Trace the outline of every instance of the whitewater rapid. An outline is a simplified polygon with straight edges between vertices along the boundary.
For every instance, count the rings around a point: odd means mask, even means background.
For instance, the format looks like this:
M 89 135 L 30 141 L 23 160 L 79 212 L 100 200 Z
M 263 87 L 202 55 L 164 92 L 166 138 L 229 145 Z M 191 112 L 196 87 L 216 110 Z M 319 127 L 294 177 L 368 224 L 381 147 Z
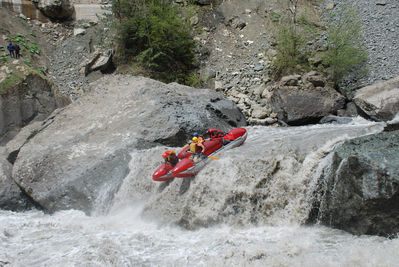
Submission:
M 161 147 L 131 152 L 132 160 L 129 165 L 130 170 L 113 201 L 111 210 L 105 214 L 99 212 L 93 216 L 87 216 L 82 212 L 74 210 L 59 211 L 51 215 L 34 210 L 21 213 L 0 210 L 0 266 L 311 266 L 398 266 L 399 239 L 390 239 L 372 236 L 355 236 L 342 231 L 318 225 L 304 225 L 309 209 L 313 190 L 323 166 L 328 163 L 330 150 L 341 142 L 348 139 L 381 131 L 384 125 L 357 119 L 352 123 L 345 125 L 318 125 L 290 128 L 248 127 L 248 139 L 244 145 L 219 155 L 220 160 L 211 161 L 194 179 L 176 179 L 169 184 L 153 182 L 151 178 L 152 173 L 161 161 L 160 153 L 169 147 Z
M 291 226 L 233 227 L 225 225 L 204 228 L 194 231 L 188 231 L 177 227 L 161 226 L 154 222 L 142 220 L 139 207 L 127 209 L 120 213 L 97 217 L 88 217 L 79 211 L 63 211 L 49 216 L 36 211 L 22 213 L 0 212 L 1 239 L 0 265 L 7 263 L 11 266 L 349 266 L 398 266 L 399 239 L 389 240 L 381 237 L 363 236 L 357 237 L 341 231 L 319 226 Z

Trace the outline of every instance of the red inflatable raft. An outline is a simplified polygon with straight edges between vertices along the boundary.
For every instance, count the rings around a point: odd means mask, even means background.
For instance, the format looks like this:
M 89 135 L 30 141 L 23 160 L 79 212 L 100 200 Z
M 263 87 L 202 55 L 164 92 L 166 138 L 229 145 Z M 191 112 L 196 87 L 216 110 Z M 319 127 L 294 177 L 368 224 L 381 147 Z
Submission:
M 202 155 L 200 160 L 198 160 L 194 163 L 191 153 L 188 148 L 178 154 L 179 162 L 174 166 L 170 163 L 166 162 L 160 165 L 154 173 L 153 178 L 154 181 L 166 181 L 174 179 L 176 177 L 181 178 L 194 176 L 207 164 L 209 160 L 212 160 L 213 156 L 225 150 L 242 145 L 245 141 L 247 137 L 247 132 L 245 128 L 235 128 L 231 130 L 223 137 L 211 139 L 207 139 L 202 143 L 205 147 L 205 155 Z

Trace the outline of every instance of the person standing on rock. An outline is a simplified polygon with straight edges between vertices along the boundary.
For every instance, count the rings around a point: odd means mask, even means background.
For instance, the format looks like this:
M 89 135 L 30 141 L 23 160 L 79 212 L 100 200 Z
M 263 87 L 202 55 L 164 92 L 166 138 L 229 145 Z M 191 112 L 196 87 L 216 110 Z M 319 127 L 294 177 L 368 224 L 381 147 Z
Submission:
M 21 49 L 19 45 L 18 44 L 17 42 L 15 45 L 15 58 L 17 58 L 17 60 L 20 56 L 20 51 Z
M 10 43 L 7 45 L 8 52 L 9 50 L 10 56 L 11 58 L 15 57 L 15 47 L 13 43 L 12 42 L 8 42 Z

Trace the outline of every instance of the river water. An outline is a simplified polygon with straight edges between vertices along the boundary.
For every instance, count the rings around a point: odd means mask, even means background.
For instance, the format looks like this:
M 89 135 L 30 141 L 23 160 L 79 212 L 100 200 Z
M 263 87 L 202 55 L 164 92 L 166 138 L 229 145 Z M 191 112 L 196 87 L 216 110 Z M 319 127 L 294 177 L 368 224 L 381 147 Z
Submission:
M 320 173 L 329 160 L 329 151 L 344 140 L 381 131 L 384 125 L 357 119 L 352 123 L 344 125 L 320 125 L 290 128 L 248 127 L 248 138 L 244 145 L 218 155 L 219 160 L 212 160 L 194 179 L 176 179 L 169 184 L 152 182 L 151 175 L 161 160 L 160 153 L 168 147 L 160 147 L 132 152 L 131 170 L 108 209 L 104 213 L 104 207 L 98 207 L 97 215 L 89 216 L 77 210 L 60 211 L 51 215 L 36 210 L 20 213 L 0 210 L 0 265 L 11 266 L 398 266 L 399 239 L 389 239 L 373 236 L 355 236 L 345 232 L 319 225 L 304 225 L 312 198 L 312 193 Z

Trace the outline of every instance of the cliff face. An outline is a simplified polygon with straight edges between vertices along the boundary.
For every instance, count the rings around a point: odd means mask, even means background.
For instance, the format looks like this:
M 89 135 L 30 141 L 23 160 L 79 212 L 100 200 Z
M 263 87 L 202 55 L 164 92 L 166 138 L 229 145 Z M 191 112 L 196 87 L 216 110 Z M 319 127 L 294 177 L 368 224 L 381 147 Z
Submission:
M 0 67 L 0 144 L 5 144 L 18 133 L 19 129 L 34 121 L 44 120 L 55 109 L 66 105 L 70 102 L 69 98 L 60 94 L 58 88 L 46 75 L 47 66 L 49 65 L 48 56 L 51 52 L 53 46 L 49 42 L 39 26 L 16 15 L 6 10 L 0 9 L 0 18 L 2 26 L 0 30 L 0 46 L 4 52 L 1 56 Z M 7 44 L 11 41 L 15 44 L 18 43 L 21 49 L 19 58 L 11 57 L 6 49 Z

